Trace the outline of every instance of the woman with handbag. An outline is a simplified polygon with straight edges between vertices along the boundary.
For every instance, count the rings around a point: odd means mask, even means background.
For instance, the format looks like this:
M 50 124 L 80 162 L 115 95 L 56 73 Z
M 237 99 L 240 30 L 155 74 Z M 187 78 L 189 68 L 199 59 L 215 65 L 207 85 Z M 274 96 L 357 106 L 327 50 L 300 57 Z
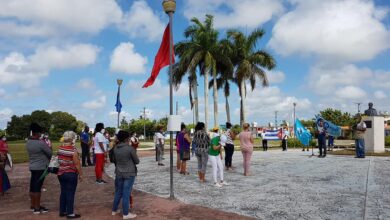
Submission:
M 139 159 L 134 148 L 129 144 L 130 136 L 128 132 L 122 130 L 118 132 L 117 137 L 119 144 L 116 145 L 114 149 L 114 156 L 116 164 L 115 171 L 115 195 L 113 203 L 112 212 L 112 216 L 121 213 L 118 209 L 119 204 L 122 199 L 123 213 L 123 219 L 131 219 L 136 217 L 137 215 L 129 212 L 129 201 L 130 193 L 132 189 L 137 173 L 137 169 L 136 164 L 139 164 Z
M 182 123 L 181 126 L 181 131 L 178 135 L 178 143 L 180 147 L 180 153 L 181 165 L 180 174 L 187 175 L 189 175 L 186 168 L 186 161 L 189 160 L 190 160 L 190 150 L 191 140 L 187 131 L 186 132 L 186 127 L 184 123 Z
M 58 158 L 59 168 L 57 173 L 61 188 L 60 201 L 60 209 L 59 216 L 62 217 L 66 216 L 69 219 L 79 218 L 82 216 L 74 213 L 74 204 L 75 194 L 77 186 L 78 180 L 82 181 L 82 174 L 81 165 L 78 152 L 75 146 L 76 138 L 76 133 L 72 131 L 66 131 L 63 136 L 64 143 L 59 147 L 58 152 Z

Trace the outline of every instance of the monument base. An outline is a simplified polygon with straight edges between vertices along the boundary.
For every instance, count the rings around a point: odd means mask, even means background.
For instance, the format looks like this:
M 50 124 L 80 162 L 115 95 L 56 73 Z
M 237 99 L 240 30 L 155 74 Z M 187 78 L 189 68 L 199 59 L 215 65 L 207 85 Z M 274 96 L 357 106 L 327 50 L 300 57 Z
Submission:
M 363 121 L 367 124 L 367 129 L 364 135 L 365 145 L 365 152 L 368 152 L 381 153 L 385 152 L 384 135 L 384 117 L 380 116 L 365 116 L 367 117 L 363 117 Z

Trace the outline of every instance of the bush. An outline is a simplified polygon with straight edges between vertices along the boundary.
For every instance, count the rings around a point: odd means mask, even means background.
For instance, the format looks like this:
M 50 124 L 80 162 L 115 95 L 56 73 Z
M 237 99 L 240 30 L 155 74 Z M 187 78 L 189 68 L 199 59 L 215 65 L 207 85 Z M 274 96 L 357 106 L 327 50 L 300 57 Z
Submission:
M 291 147 L 295 147 L 299 148 L 304 146 L 303 145 L 298 139 L 294 138 L 290 138 L 288 139 L 287 140 L 287 146 L 291 148 Z
M 315 147 L 317 146 L 317 141 L 313 139 L 311 140 L 309 145 Z
M 385 146 L 386 146 L 390 147 L 390 136 L 386 136 L 385 139 Z

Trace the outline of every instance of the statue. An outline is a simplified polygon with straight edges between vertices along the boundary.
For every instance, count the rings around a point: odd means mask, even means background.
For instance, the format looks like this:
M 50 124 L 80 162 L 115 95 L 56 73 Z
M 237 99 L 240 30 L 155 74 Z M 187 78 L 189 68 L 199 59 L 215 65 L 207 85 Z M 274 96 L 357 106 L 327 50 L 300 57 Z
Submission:
M 365 110 L 364 114 L 368 116 L 378 116 L 378 114 L 375 108 L 373 108 L 373 103 L 371 102 L 367 105 L 370 107 L 366 110 Z

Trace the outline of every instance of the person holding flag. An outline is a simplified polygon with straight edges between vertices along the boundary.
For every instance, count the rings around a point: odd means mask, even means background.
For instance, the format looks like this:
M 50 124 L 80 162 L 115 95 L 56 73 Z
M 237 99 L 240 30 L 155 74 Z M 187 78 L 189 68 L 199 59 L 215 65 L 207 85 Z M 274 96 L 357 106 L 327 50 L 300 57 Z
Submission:
M 326 157 L 326 140 L 327 130 L 325 126 L 324 125 L 324 121 L 321 117 L 317 122 L 318 139 L 318 143 L 320 155 L 317 157 L 322 158 Z

